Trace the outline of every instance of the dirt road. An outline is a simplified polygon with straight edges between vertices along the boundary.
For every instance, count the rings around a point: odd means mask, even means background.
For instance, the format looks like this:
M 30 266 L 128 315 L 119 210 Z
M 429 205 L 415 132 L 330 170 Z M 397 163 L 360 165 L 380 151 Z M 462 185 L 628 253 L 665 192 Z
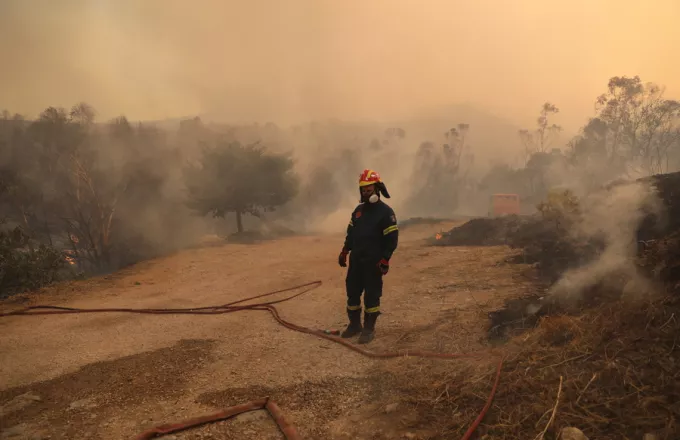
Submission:
M 275 399 L 305 439 L 356 439 L 399 438 L 408 433 L 414 438 L 430 438 L 437 433 L 431 422 L 424 423 L 416 407 L 402 404 L 398 385 L 408 380 L 407 375 L 443 362 L 446 368 L 456 368 L 457 361 L 425 361 L 417 359 L 372 360 L 330 342 L 286 329 L 277 324 L 267 312 L 248 311 L 211 316 L 177 315 L 95 314 L 5 318 L 0 320 L 0 424 L 0 438 L 101 439 L 126 439 L 152 426 L 213 412 L 218 409 L 269 395 Z M 283 318 L 307 327 L 341 329 L 345 323 L 344 271 L 336 262 L 342 235 L 288 238 L 256 245 L 219 244 L 194 249 L 138 265 L 109 277 L 76 283 L 71 287 L 51 288 L 30 302 L 78 307 L 183 307 L 212 305 L 319 279 L 324 285 L 306 295 L 278 306 Z M 501 247 L 472 248 L 424 246 L 423 239 L 452 224 L 413 226 L 404 230 L 385 285 L 382 316 L 378 320 L 376 340 L 368 346 L 375 351 L 414 347 L 453 352 L 475 350 L 485 346 L 486 313 L 501 305 L 503 300 L 532 290 L 531 283 L 520 276 L 523 266 L 503 263 L 509 251 Z M 219 438 L 248 439 L 283 438 L 264 412 L 256 412 L 170 437 L 177 439 Z M 3 310 L 17 306 L 6 301 Z

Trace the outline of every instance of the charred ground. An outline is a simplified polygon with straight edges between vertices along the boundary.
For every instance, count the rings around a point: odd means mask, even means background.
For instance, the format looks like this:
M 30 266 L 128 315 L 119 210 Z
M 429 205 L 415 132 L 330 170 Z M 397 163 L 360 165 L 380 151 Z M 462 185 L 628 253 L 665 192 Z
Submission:
M 566 299 L 555 289 L 556 283 L 571 270 L 594 264 L 608 246 L 604 233 L 586 235 L 566 217 L 555 223 L 555 217 L 538 214 L 533 216 L 475 220 L 453 229 L 433 244 L 455 246 L 506 244 L 519 252 L 507 261 L 532 263 L 544 289 L 543 293 L 509 300 L 502 309 L 490 312 L 489 338 L 505 340 L 514 350 L 503 371 L 505 383 L 496 398 L 497 412 L 486 421 L 492 438 L 527 438 L 537 426 L 547 424 L 559 390 L 560 398 L 556 416 L 548 432 L 558 433 L 561 427 L 577 426 L 591 438 L 639 438 L 648 433 L 664 438 L 676 438 L 680 433 L 676 421 L 680 415 L 680 377 L 677 369 L 680 325 L 680 220 L 678 216 L 680 172 L 641 180 L 645 184 L 650 184 L 661 200 L 663 209 L 654 213 L 645 211 L 630 240 L 637 244 L 631 258 L 633 272 L 615 267 L 603 276 L 593 278 L 590 284 L 579 286 L 579 294 Z M 620 182 L 601 191 L 610 191 L 626 182 Z M 453 398 L 452 407 L 457 407 L 461 398 Z

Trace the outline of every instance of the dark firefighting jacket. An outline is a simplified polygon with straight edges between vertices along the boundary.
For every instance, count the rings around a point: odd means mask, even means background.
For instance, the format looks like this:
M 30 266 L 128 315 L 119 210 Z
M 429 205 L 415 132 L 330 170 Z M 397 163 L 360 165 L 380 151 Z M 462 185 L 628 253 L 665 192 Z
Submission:
M 375 203 L 362 203 L 353 211 L 352 216 L 348 225 L 343 250 L 351 251 L 350 259 L 357 260 L 368 263 L 376 263 L 383 259 L 389 261 L 398 245 L 398 227 L 395 214 L 391 207 L 380 200 Z

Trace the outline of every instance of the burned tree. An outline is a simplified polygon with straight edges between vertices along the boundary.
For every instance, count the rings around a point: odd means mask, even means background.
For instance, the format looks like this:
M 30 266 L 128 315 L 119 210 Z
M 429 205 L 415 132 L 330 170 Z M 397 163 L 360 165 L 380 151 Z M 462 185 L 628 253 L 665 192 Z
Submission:
M 616 162 L 624 172 L 637 171 L 647 175 L 667 172 L 669 168 L 669 157 L 675 154 L 680 147 L 680 102 L 663 98 L 663 88 L 651 83 L 643 84 L 638 76 L 630 78 L 624 76 L 610 78 L 607 92 L 597 98 L 598 119 L 606 128 L 603 145 L 608 158 Z
M 399 127 L 391 127 L 386 129 L 384 134 L 386 139 L 390 139 L 394 138 L 402 140 L 406 138 L 406 133 L 404 129 Z
M 638 76 L 629 78 L 624 76 L 610 78 L 607 91 L 596 99 L 598 113 L 582 129 L 580 134 L 569 143 L 569 159 L 572 165 L 580 170 L 583 182 L 589 187 L 594 188 L 611 179 L 654 175 L 680 169 L 680 102 L 663 98 L 663 89 L 655 84 L 643 84 Z
M 439 149 L 434 142 L 429 141 L 421 143 L 416 155 L 411 178 L 412 192 L 407 203 L 408 208 L 422 215 L 449 215 L 458 208 L 460 193 L 466 185 L 469 172 L 474 161 L 474 155 L 468 151 L 469 147 L 466 141 L 466 137 L 469 131 L 469 124 L 458 124 L 457 126 L 448 130 L 444 135 L 446 141 Z
M 149 211 L 154 210 L 180 214 L 183 203 L 167 196 L 165 187 L 175 173 L 180 171 L 182 159 L 156 129 L 140 125 L 132 126 L 125 117 L 119 117 L 107 124 L 96 124 L 94 109 L 82 102 L 68 110 L 49 106 L 35 121 L 27 121 L 6 112 L 0 120 L 0 219 L 6 219 L 5 232 L 18 227 L 29 239 L 25 242 L 27 247 L 37 249 L 42 245 L 56 249 L 75 266 L 85 273 L 110 271 L 154 254 L 156 249 L 166 249 L 180 225 L 169 220 L 158 221 Z M 150 229 L 147 220 L 154 225 Z
M 473 160 L 473 156 L 465 151 L 467 146 L 466 143 L 466 137 L 470 128 L 469 124 L 460 123 L 454 128 L 449 129 L 444 135 L 447 141 L 442 147 L 443 161 L 444 168 L 449 175 L 458 177 L 461 173 L 465 173 L 459 177 L 464 180 L 469 170 L 469 166 Z
M 559 109 L 554 105 L 549 102 L 545 102 L 542 107 L 536 122 L 537 126 L 535 130 L 522 129 L 519 132 L 520 139 L 524 147 L 525 165 L 529 160 L 534 153 L 545 153 L 549 151 L 554 144 L 555 138 L 562 128 L 558 125 L 550 122 L 550 116 L 558 113 Z

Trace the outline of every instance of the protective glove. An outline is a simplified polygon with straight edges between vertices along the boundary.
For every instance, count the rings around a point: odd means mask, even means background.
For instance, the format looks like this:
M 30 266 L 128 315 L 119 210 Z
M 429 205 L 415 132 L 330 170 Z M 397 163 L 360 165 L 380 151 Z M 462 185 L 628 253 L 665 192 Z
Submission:
M 343 249 L 339 255 L 338 260 L 340 267 L 347 267 L 347 259 L 348 251 L 347 251 Z
M 382 258 L 378 264 L 378 267 L 383 275 L 385 275 L 388 273 L 389 269 L 389 260 Z

